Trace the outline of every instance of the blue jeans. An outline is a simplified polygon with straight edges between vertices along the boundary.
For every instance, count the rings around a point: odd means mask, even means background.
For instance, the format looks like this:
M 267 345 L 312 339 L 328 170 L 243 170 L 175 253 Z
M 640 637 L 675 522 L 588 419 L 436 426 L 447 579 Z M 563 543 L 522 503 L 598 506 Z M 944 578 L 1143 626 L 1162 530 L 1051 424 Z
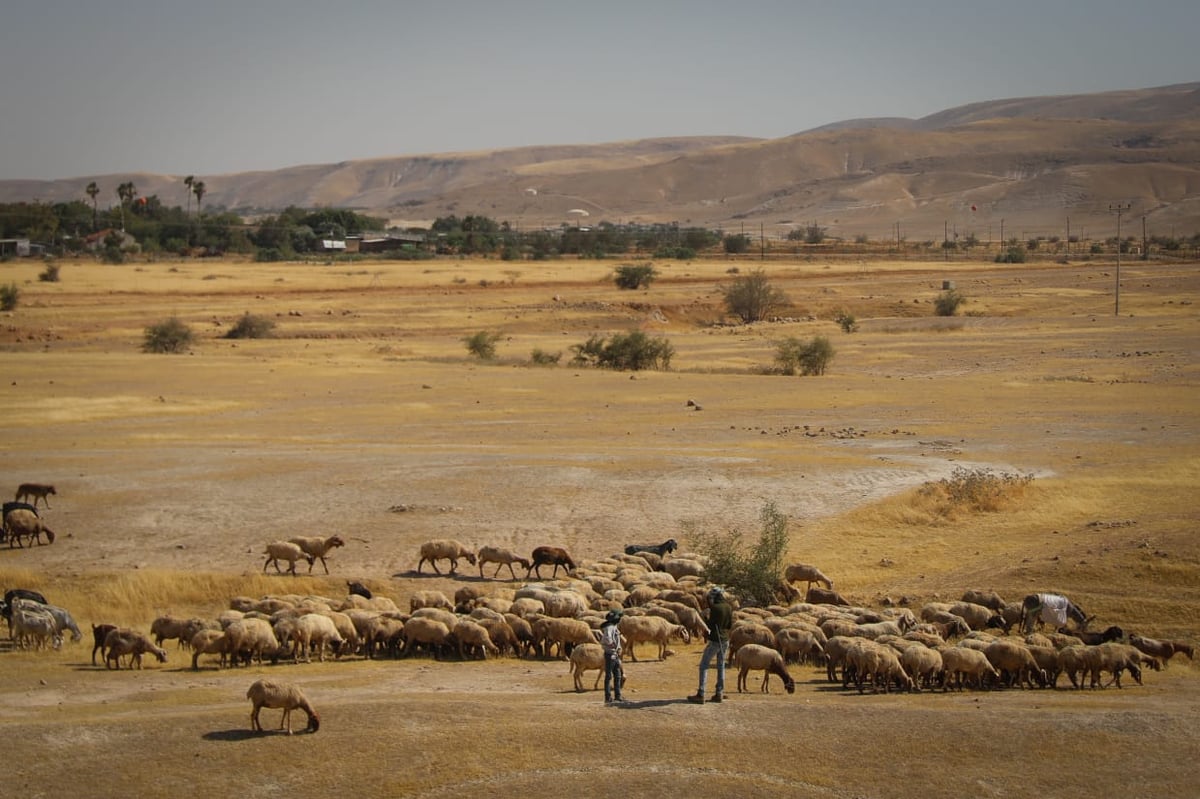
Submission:
M 724 694 L 726 661 L 728 653 L 728 638 L 720 641 L 708 640 L 701 656 L 699 667 L 699 694 L 703 695 L 705 691 L 707 672 L 714 657 L 716 658 L 717 668 L 717 677 L 715 692 Z
M 605 673 L 604 684 L 605 700 L 609 701 L 613 698 L 615 689 L 615 696 L 616 700 L 621 700 L 621 690 L 623 679 L 623 670 L 619 655 L 613 654 L 605 654 Z

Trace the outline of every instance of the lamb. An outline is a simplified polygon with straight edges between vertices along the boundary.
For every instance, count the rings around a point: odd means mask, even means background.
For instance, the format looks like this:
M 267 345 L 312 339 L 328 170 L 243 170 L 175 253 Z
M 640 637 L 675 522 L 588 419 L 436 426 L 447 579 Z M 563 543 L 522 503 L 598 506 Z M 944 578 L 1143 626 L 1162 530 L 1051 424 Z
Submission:
M 1130 644 L 1146 655 L 1159 659 L 1164 665 L 1177 653 L 1184 653 L 1189 660 L 1193 659 L 1193 651 L 1192 646 L 1182 643 L 1151 638 L 1132 632 L 1129 637 Z
M 586 643 L 574 647 L 569 657 L 569 672 L 573 678 L 576 692 L 581 692 L 585 691 L 582 681 L 583 672 L 597 669 L 598 673 L 592 690 L 597 690 L 604 673 L 605 657 L 602 646 L 597 643 Z
M 819 583 L 832 592 L 834 586 L 832 580 L 825 575 L 819 568 L 811 564 L 797 563 L 786 566 L 784 577 L 784 581 L 789 584 L 804 581 L 806 585 L 806 591 L 812 588 L 814 583 Z
M 332 549 L 343 546 L 345 542 L 339 535 L 324 538 L 319 536 L 303 537 L 295 537 L 288 539 L 289 542 L 298 545 L 308 558 L 309 562 L 309 573 L 311 573 L 316 560 L 320 559 L 326 574 L 330 574 L 326 561 L 326 556 Z
M 1027 687 L 1032 688 L 1034 678 L 1042 688 L 1048 684 L 1048 675 L 1038 664 L 1033 654 L 1024 646 L 1008 640 L 997 640 L 988 645 L 984 653 L 990 663 L 1013 683 L 1019 685 L 1023 682 Z
M 591 627 L 585 622 L 578 619 L 551 617 L 544 617 L 532 622 L 531 626 L 535 650 L 543 657 L 550 657 L 553 650 L 557 647 L 557 657 L 562 658 L 568 656 L 571 649 L 575 646 L 596 641 L 595 635 Z
M 453 574 L 457 571 L 458 558 L 465 558 L 471 565 L 475 565 L 477 561 L 475 553 L 459 541 L 451 539 L 439 539 L 423 543 L 420 548 L 420 558 L 416 571 L 420 575 L 423 564 L 428 561 L 436 574 L 440 574 L 435 561 L 445 559 L 450 561 L 449 574 Z
M 137 669 L 142 669 L 142 656 L 148 652 L 154 654 L 160 663 L 167 663 L 167 652 L 154 644 L 146 634 L 125 628 L 119 628 L 110 632 L 106 637 L 104 647 L 106 651 L 105 659 L 106 667 L 120 669 L 120 657 L 124 655 L 131 655 L 130 670 L 136 665 Z
M 258 716 L 263 707 L 283 709 L 280 730 L 286 727 L 288 736 L 293 734 L 290 719 L 291 711 L 298 708 L 304 711 L 308 718 L 306 729 L 314 733 L 319 730 L 320 719 L 302 690 L 297 686 L 286 683 L 279 683 L 261 679 L 254 682 L 247 691 L 246 697 L 251 700 L 253 706 L 251 714 L 252 731 L 263 731 Z
M 849 602 L 839 594 L 831 589 L 825 589 L 817 587 L 811 587 L 806 591 L 805 601 L 811 604 L 826 604 L 840 606 L 850 606 Z
M 635 650 L 637 643 L 652 642 L 657 643 L 659 648 L 658 659 L 663 661 L 668 655 L 668 641 L 672 638 L 679 638 L 685 643 L 690 643 L 691 635 L 683 625 L 671 624 L 668 620 L 653 616 L 640 616 L 624 615 L 618 624 L 618 628 L 628 643 L 627 650 L 632 661 L 637 662 Z
M 498 655 L 500 650 L 492 641 L 486 628 L 473 621 L 463 620 L 458 622 L 451 631 L 451 638 L 457 642 L 460 658 L 465 659 L 467 649 L 478 650 L 480 659 L 486 659 L 488 652 Z
M 787 693 L 792 694 L 795 690 L 795 682 L 786 669 L 781 653 L 771 648 L 755 644 L 748 644 L 739 649 L 736 659 L 739 670 L 737 680 L 738 693 L 745 692 L 749 670 L 764 670 L 764 676 L 760 690 L 765 693 L 769 693 L 768 682 L 771 674 L 776 674 L 782 679 Z
M 199 669 L 198 662 L 201 655 L 210 654 L 219 655 L 223 666 L 228 650 L 228 641 L 225 631 L 206 629 L 197 632 L 189 642 L 193 652 L 192 667 L 194 671 Z
M 436 661 L 450 636 L 450 630 L 447 625 L 437 620 L 424 617 L 413 617 L 404 625 L 404 646 L 401 653 L 401 657 L 407 657 L 419 646 L 426 646 L 431 650 Z
M 900 655 L 900 661 L 905 670 L 912 678 L 914 685 L 914 690 L 919 692 L 922 687 L 931 688 L 943 680 L 944 668 L 941 652 L 926 646 L 918 644 L 907 648 Z
M 974 682 L 977 687 L 983 688 L 985 676 L 997 679 L 1001 676 L 982 651 L 958 646 L 948 646 L 939 650 L 943 660 L 944 670 L 943 690 L 948 691 L 953 683 L 961 691 L 965 682 Z
M 91 658 L 92 665 L 95 666 L 95 656 L 98 650 L 103 658 L 105 654 L 105 640 L 109 632 L 117 629 L 117 625 L 103 623 L 98 625 L 94 624 L 92 626 L 94 645 Z
M 552 579 L 556 577 L 559 566 L 563 567 L 568 576 L 576 570 L 576 564 L 566 550 L 560 547 L 544 546 L 539 546 L 532 551 L 531 564 L 527 569 L 526 579 L 531 573 L 540 579 L 540 565 L 553 565 Z
M 477 556 L 480 578 L 484 576 L 483 569 L 484 563 L 496 563 L 497 567 L 493 577 L 498 577 L 499 572 L 506 564 L 510 570 L 510 574 L 513 580 L 517 580 L 513 566 L 514 562 L 529 570 L 531 564 L 529 560 L 519 556 L 507 549 L 493 546 L 484 546 L 479 549 Z
M 269 565 L 274 563 L 277 573 L 283 573 L 279 564 L 281 560 L 289 562 L 289 573 L 296 577 L 296 561 L 304 559 L 308 560 L 311 569 L 312 561 L 297 544 L 286 541 L 275 541 L 267 544 L 264 552 L 267 556 L 262 572 L 266 572 Z

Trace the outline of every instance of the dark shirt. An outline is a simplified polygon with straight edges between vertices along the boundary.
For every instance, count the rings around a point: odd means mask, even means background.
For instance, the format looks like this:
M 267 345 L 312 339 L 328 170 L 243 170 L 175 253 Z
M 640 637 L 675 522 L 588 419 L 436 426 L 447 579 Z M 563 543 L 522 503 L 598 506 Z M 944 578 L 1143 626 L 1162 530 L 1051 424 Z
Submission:
M 732 625 L 733 617 L 733 608 L 725 599 L 719 599 L 710 606 L 707 619 L 707 624 L 709 628 L 708 641 L 728 641 L 729 631 Z

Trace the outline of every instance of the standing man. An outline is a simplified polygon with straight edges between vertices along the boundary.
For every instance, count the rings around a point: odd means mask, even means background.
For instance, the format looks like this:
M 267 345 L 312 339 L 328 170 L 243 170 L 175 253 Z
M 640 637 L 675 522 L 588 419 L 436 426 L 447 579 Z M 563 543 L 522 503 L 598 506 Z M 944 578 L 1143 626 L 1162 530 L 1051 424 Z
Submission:
M 621 694 L 624 680 L 621 659 L 622 655 L 621 636 L 618 626 L 623 614 L 618 608 L 608 612 L 599 632 L 599 641 L 604 652 L 604 688 L 606 704 L 623 701 Z
M 707 673 L 711 661 L 715 656 L 717 664 L 717 680 L 714 693 L 710 701 L 720 703 L 723 699 L 725 680 L 725 669 L 729 643 L 729 633 L 732 626 L 733 610 L 722 589 L 714 586 L 707 594 L 709 608 L 706 622 L 709 629 L 706 646 L 702 654 L 699 666 L 699 685 L 697 693 L 688 697 L 689 702 L 703 705 Z

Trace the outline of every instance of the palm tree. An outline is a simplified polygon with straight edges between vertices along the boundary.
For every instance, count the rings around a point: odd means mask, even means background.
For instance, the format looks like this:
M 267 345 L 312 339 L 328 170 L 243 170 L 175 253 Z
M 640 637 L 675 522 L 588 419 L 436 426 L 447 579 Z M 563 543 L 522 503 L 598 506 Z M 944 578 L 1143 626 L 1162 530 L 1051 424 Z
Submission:
M 97 202 L 96 197 L 101 192 L 95 180 L 86 185 L 85 191 L 91 199 L 93 204 L 93 215 L 92 224 L 93 232 L 96 232 L 97 222 Z
M 124 232 L 125 226 L 124 208 L 126 203 L 132 202 L 133 198 L 138 194 L 135 186 L 132 181 L 119 184 L 117 191 L 120 202 L 122 231 Z
M 189 175 L 182 181 L 187 188 L 187 212 L 190 216 L 190 203 L 193 185 L 195 181 L 194 176 Z
M 201 205 L 202 199 L 207 190 L 204 182 L 199 180 L 193 181 L 192 190 L 197 199 L 197 215 L 199 216 L 201 212 Z

